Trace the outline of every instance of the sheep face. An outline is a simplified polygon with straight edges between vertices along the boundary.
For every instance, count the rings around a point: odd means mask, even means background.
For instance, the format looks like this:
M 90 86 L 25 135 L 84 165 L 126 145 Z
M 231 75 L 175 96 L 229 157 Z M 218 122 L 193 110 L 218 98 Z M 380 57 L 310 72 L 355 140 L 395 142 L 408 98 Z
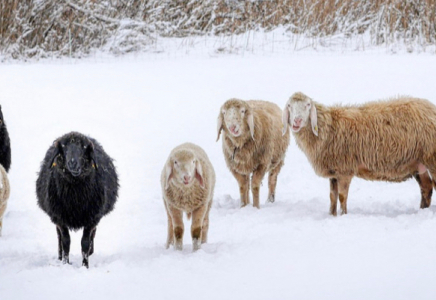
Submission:
M 296 93 L 291 96 L 283 110 L 283 134 L 285 134 L 287 130 L 288 124 L 291 126 L 291 130 L 295 133 L 299 132 L 303 128 L 309 123 L 309 118 L 311 124 L 312 130 L 315 135 L 318 136 L 317 116 L 316 107 L 312 100 L 312 99 L 301 93 Z
M 93 170 L 97 168 L 97 164 L 94 153 L 94 145 L 89 139 L 84 136 L 72 134 L 64 137 L 59 140 L 55 141 L 54 145 L 55 149 L 51 166 L 57 168 L 63 175 L 68 177 L 70 176 L 77 177 L 81 176 L 85 177 L 89 175 Z
M 254 120 L 251 108 L 245 101 L 235 99 L 231 99 L 226 102 L 222 107 L 219 115 L 217 125 L 218 134 L 217 141 L 223 128 L 227 133 L 236 138 L 245 135 L 245 133 L 250 132 L 251 137 L 254 139 Z
M 177 186 L 182 187 L 191 187 L 194 183 L 196 179 L 202 188 L 204 188 L 203 172 L 202 169 L 201 164 L 192 152 L 186 150 L 182 150 L 174 153 L 171 157 L 166 166 L 166 176 L 165 189 L 169 188 L 170 180 Z

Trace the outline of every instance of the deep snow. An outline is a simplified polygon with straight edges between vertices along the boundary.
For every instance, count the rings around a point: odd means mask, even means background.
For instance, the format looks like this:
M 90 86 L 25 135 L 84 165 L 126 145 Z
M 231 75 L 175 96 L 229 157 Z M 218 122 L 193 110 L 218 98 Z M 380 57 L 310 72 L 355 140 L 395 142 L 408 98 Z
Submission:
M 0 66 L 0 101 L 12 142 L 11 194 L 0 240 L 0 299 L 184 299 L 436 299 L 436 209 L 434 203 L 429 209 L 419 210 L 420 192 L 414 179 L 400 184 L 353 180 L 350 189 L 347 216 L 329 217 L 329 182 L 316 176 L 304 155 L 296 146 L 292 137 L 285 164 L 279 177 L 275 204 L 264 204 L 267 196 L 267 179 L 261 189 L 261 210 L 250 207 L 240 209 L 237 183 L 225 166 L 220 141 L 216 143 L 216 118 L 221 105 L 227 98 L 260 99 L 272 101 L 282 107 L 293 92 L 300 91 L 323 103 L 357 103 L 404 94 L 426 98 L 436 103 L 436 58 L 428 54 L 396 55 L 362 53 L 322 54 L 300 52 L 292 54 L 248 55 L 148 55 L 118 59 L 100 59 L 48 61 L 29 64 L 8 64 Z M 99 140 L 109 155 L 115 158 L 121 181 L 120 197 L 115 210 L 101 221 L 97 231 L 95 253 L 90 259 L 90 270 L 81 267 L 80 241 L 81 231 L 72 234 L 70 265 L 63 265 L 57 261 L 57 240 L 55 227 L 36 204 L 35 182 L 40 163 L 53 139 L 73 130 L 87 134 Z M 215 168 L 217 178 L 208 244 L 193 254 L 188 230 L 185 234 L 183 253 L 164 249 L 166 234 L 166 216 L 161 197 L 159 175 L 172 147 L 187 141 L 195 142 L 206 150 Z

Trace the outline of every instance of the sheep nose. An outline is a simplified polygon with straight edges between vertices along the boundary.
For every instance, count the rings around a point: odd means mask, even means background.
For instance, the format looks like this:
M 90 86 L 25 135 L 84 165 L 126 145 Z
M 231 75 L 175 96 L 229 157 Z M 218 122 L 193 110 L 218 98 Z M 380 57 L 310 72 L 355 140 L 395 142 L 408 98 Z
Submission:
M 68 160 L 68 168 L 73 170 L 77 169 L 78 165 L 77 160 L 76 161 L 73 157 L 69 162 Z
M 186 174 L 183 178 L 185 182 L 189 182 L 191 178 L 191 177 L 187 175 Z
M 295 118 L 294 123 L 294 124 L 298 126 L 301 125 L 302 121 L 302 119 L 300 118 Z

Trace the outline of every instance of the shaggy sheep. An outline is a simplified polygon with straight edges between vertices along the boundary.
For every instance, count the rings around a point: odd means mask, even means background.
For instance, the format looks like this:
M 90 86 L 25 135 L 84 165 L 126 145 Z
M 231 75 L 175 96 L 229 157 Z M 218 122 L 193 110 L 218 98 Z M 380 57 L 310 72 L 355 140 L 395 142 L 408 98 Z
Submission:
M 209 213 L 212 203 L 215 181 L 215 173 L 212 165 L 203 149 L 198 146 L 191 143 L 185 143 L 173 149 L 166 163 L 161 176 L 161 183 L 164 202 L 168 218 L 168 235 L 166 245 L 167 249 L 172 243 L 176 250 L 183 250 L 183 235 L 184 231 L 183 216 L 183 212 L 187 213 L 189 219 L 192 215 L 191 235 L 193 240 L 193 251 L 198 250 L 202 243 L 206 243 L 208 234 L 209 224 Z
M 36 184 L 36 189 L 39 207 L 48 214 L 52 221 L 56 226 L 58 238 L 58 258 L 65 263 L 69 263 L 70 238 L 69 229 L 77 230 L 83 227 L 83 236 L 81 242 L 83 261 L 84 266 L 89 267 L 88 257 L 94 253 L 94 239 L 97 226 L 101 218 L 113 210 L 118 194 L 118 177 L 112 160 L 105 152 L 102 147 L 96 140 L 75 132 L 71 132 L 57 139 L 47 152 L 42 164 Z
M 3 114 L 2 115 L 1 105 L 0 108 L 0 163 L 8 173 L 11 163 L 11 155 L 10 140 L 6 125 L 4 121 Z
M 5 169 L 0 164 L 0 237 L 2 234 L 3 217 L 7 206 L 7 200 L 9 199 L 10 191 L 10 187 L 8 177 Z
M 433 186 L 436 182 L 436 106 L 426 100 L 407 97 L 402 97 L 386 101 L 372 102 L 359 106 L 337 106 L 327 107 L 316 102 L 302 93 L 295 93 L 288 101 L 283 111 L 284 134 L 289 124 L 298 146 L 306 155 L 317 175 L 330 179 L 330 214 L 337 215 L 337 200 L 339 196 L 342 214 L 347 214 L 347 203 L 348 191 L 351 180 L 355 176 L 368 180 L 378 180 L 394 182 L 401 182 L 414 176 L 421 188 L 421 209 L 430 206 Z
M 245 207 L 249 202 L 250 174 L 252 174 L 251 182 L 251 186 L 253 197 L 253 206 L 259 208 L 259 193 L 260 185 L 265 174 L 269 172 L 268 184 L 269 190 L 268 202 L 274 202 L 275 198 L 275 190 L 277 182 L 277 177 L 284 163 L 285 153 L 289 144 L 290 138 L 289 134 L 282 136 L 280 130 L 282 126 L 281 119 L 281 110 L 276 104 L 264 101 L 246 101 L 235 99 L 230 99 L 224 103 L 220 110 L 217 127 L 218 134 L 217 141 L 219 139 L 221 131 L 223 131 L 223 150 L 226 163 L 231 172 L 236 179 L 239 185 L 241 201 L 241 205 Z

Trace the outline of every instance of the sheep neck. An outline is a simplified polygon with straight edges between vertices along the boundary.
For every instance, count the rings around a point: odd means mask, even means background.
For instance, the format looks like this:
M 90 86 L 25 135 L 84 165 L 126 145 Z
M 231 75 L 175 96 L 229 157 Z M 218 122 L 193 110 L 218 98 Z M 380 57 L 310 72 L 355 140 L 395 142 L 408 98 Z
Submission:
M 310 123 L 305 126 L 298 132 L 293 132 L 293 136 L 294 136 L 297 144 L 302 151 L 306 153 L 310 161 L 314 159 L 321 149 L 326 138 L 329 134 L 329 128 L 327 119 L 331 118 L 329 112 L 328 108 L 320 104 L 314 103 L 317 109 L 318 129 L 318 137 L 313 132 Z
M 232 134 L 226 132 L 225 134 L 225 138 L 228 142 L 231 149 L 233 149 L 233 154 L 232 158 L 233 160 L 237 150 L 242 148 L 245 145 L 250 142 L 251 137 L 249 133 L 246 133 L 238 137 L 235 137 L 231 135 Z

